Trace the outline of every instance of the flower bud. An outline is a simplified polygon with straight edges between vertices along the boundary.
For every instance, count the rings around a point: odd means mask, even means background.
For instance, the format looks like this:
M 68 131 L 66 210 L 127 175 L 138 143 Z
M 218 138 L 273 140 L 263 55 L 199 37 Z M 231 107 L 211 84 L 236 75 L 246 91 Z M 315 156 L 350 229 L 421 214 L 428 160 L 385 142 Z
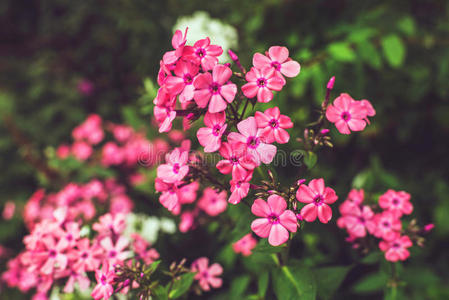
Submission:
M 327 88 L 328 90 L 332 90 L 334 86 L 335 80 L 335 76 L 334 76 L 332 77 L 331 77 L 327 84 Z
M 240 60 L 239 59 L 237 55 L 231 50 L 229 48 L 228 53 L 229 57 L 230 55 L 231 60 L 236 61 Z

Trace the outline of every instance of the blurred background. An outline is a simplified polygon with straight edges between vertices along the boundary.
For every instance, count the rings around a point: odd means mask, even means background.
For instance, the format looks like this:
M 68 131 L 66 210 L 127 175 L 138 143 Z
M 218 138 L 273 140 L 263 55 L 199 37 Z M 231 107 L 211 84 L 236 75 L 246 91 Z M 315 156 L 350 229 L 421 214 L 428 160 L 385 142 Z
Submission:
M 405 190 L 411 194 L 415 209 L 412 216 L 422 224 L 434 223 L 436 227 L 424 248 L 414 247 L 411 259 L 405 263 L 406 299 L 449 299 L 449 219 L 448 152 L 449 144 L 449 2 L 444 0 L 353 1 L 349 0 L 313 1 L 270 0 L 174 1 L 121 0 L 117 1 L 3 0 L 0 4 L 0 188 L 0 209 L 8 201 L 14 201 L 20 207 L 40 185 L 51 183 L 54 175 L 46 162 L 48 153 L 60 144 L 70 142 L 72 129 L 84 120 L 89 113 L 97 113 L 106 120 L 127 123 L 135 126 L 150 125 L 152 102 L 156 89 L 154 85 L 162 54 L 171 48 L 171 36 L 175 29 L 189 27 L 188 40 L 192 41 L 209 35 L 214 43 L 233 49 L 239 56 L 244 66 L 250 67 L 253 52 L 263 52 L 273 45 L 282 45 L 290 48 L 290 56 L 301 64 L 301 73 L 286 86 L 274 99 L 284 113 L 292 117 L 296 127 L 291 136 L 301 136 L 304 125 L 316 118 L 316 111 L 324 97 L 326 83 L 331 76 L 337 76 L 332 98 L 343 92 L 348 92 L 356 99 L 369 99 L 378 113 L 364 132 L 343 136 L 331 129 L 335 149 L 322 151 L 311 176 L 326 177 L 326 183 L 334 187 L 342 200 L 352 187 L 362 187 L 370 193 L 381 194 L 389 188 Z M 373 265 L 352 269 L 336 296 L 337 299 L 379 299 L 385 280 Z M 322 230 L 305 238 L 305 242 L 314 245 L 316 238 L 329 236 L 319 254 L 326 257 L 323 263 L 350 263 L 350 245 L 345 242 L 343 231 L 334 236 L 336 229 L 324 234 Z M 26 231 L 21 221 L 0 221 L 0 244 L 7 244 L 10 249 L 21 249 L 21 237 Z M 147 133 L 151 139 L 158 133 L 154 129 Z M 291 150 L 300 147 L 300 143 L 291 143 Z M 309 249 L 303 256 L 318 255 Z M 291 170 L 287 169 L 280 176 L 288 176 Z

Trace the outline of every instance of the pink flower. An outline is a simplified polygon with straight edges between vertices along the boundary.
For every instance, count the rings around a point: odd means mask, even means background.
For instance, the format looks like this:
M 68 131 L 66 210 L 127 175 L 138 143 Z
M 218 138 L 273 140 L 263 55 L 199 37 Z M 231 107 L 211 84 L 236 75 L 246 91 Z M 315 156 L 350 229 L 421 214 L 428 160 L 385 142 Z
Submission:
M 175 76 L 168 76 L 165 82 L 165 85 L 168 92 L 173 95 L 179 95 L 180 102 L 186 102 L 192 100 L 194 95 L 194 90 L 193 81 L 195 77 L 199 71 L 199 67 L 189 62 L 181 60 L 177 64 L 174 70 Z
M 92 291 L 91 295 L 95 300 L 99 300 L 101 299 L 105 300 L 109 299 L 112 295 L 114 291 L 112 284 L 115 277 L 114 271 L 110 269 L 108 261 L 104 261 L 101 270 L 97 270 L 95 273 L 95 277 L 97 281 L 97 284 Z
M 161 193 L 160 197 L 159 198 L 160 203 L 171 212 L 175 213 L 174 212 L 179 209 L 179 197 L 180 199 L 179 192 L 177 186 L 177 184 L 164 182 L 162 179 L 156 177 L 155 182 L 155 189 L 156 191 Z
M 367 232 L 372 233 L 376 230 L 376 224 L 373 219 L 374 214 L 369 206 L 363 206 L 353 205 L 352 209 L 349 213 L 345 214 L 337 220 L 337 224 L 341 227 L 345 227 L 350 235 L 358 238 L 366 236 Z
M 68 246 L 66 239 L 61 239 L 57 242 L 54 237 L 50 236 L 42 238 L 41 242 L 45 248 L 32 256 L 37 262 L 41 262 L 42 265 L 39 271 L 45 275 L 49 275 L 53 273 L 55 269 L 61 270 L 65 269 L 68 263 L 68 259 L 66 254 L 66 250 Z
M 185 56 L 187 59 L 191 59 L 202 66 L 203 70 L 206 71 L 211 70 L 218 62 L 218 57 L 223 53 L 223 49 L 219 46 L 215 45 L 210 45 L 210 40 L 208 36 L 204 39 L 198 40 L 193 47 L 188 45 L 185 49 Z
M 395 238 L 390 241 L 382 241 L 379 243 L 379 247 L 385 254 L 385 259 L 392 262 L 396 262 L 400 260 L 403 261 L 407 259 L 411 255 L 407 249 L 413 245 L 409 237 L 405 235 L 401 237 L 398 233 Z
M 338 198 L 333 189 L 329 187 L 325 187 L 324 179 L 320 178 L 311 180 L 308 186 L 304 184 L 300 186 L 296 194 L 297 201 L 308 204 L 301 209 L 301 214 L 306 222 L 313 222 L 318 217 L 321 223 L 328 223 L 332 216 L 332 211 L 329 205 L 335 202 Z
M 363 189 L 357 190 L 356 189 L 352 189 L 348 195 L 348 200 L 349 200 L 355 204 L 361 204 L 364 200 L 364 191 Z
M 77 142 L 73 143 L 72 148 L 71 150 L 73 154 L 78 160 L 82 161 L 86 160 L 92 155 L 93 151 L 92 146 L 86 142 L 80 141 L 81 142 Z
M 243 256 L 248 256 L 252 254 L 252 249 L 256 246 L 257 242 L 252 236 L 250 232 L 243 237 L 232 245 L 233 249 L 235 253 L 242 253 Z
M 270 102 L 273 97 L 273 91 L 280 91 L 285 83 L 285 80 L 281 77 L 277 76 L 275 68 L 270 67 L 266 67 L 260 70 L 253 67 L 245 76 L 246 80 L 248 83 L 242 86 L 242 90 L 245 96 L 249 98 L 257 97 L 257 101 L 263 103 Z
M 149 247 L 152 245 L 139 235 L 135 233 L 130 236 L 133 238 L 133 245 L 134 251 L 138 256 L 138 258 L 144 260 L 145 264 L 149 265 L 160 257 L 159 253 L 154 249 Z
M 188 152 L 186 151 L 181 152 L 177 147 L 171 153 L 166 154 L 166 164 L 160 165 L 157 169 L 157 177 L 163 180 L 168 183 L 174 183 L 179 181 L 183 179 L 187 175 L 189 168 L 187 164 L 188 160 Z
M 404 214 L 409 215 L 413 210 L 413 206 L 410 201 L 410 194 L 404 191 L 399 191 L 397 192 L 393 190 L 389 189 L 387 192 L 379 197 L 379 206 L 383 209 L 392 212 L 395 217 L 400 218 Z
M 238 204 L 243 198 L 247 196 L 248 193 L 250 188 L 250 184 L 249 181 L 251 180 L 252 176 L 252 171 L 246 174 L 246 176 L 240 177 L 237 176 L 232 178 L 234 179 L 230 181 L 231 189 L 231 194 L 228 200 L 229 203 L 234 204 Z
M 208 112 L 212 113 L 217 113 L 225 110 L 227 106 L 227 103 L 231 103 L 234 99 L 237 92 L 237 86 L 232 83 L 226 83 L 232 75 L 231 69 L 223 65 L 215 65 L 211 75 L 209 72 L 198 75 L 193 82 L 195 88 L 194 99 L 197 105 L 202 108 L 206 107 L 209 104 Z
M 254 117 L 250 117 L 242 121 L 237 124 L 237 127 L 240 133 L 232 132 L 228 135 L 228 140 L 230 144 L 241 143 L 247 146 L 247 152 L 251 159 L 258 165 L 262 162 L 268 165 L 272 161 L 276 153 L 276 146 L 269 144 L 264 143 L 261 138 L 262 130 L 258 130 L 257 125 L 256 119 Z
M 83 79 L 78 82 L 77 87 L 78 91 L 83 95 L 88 96 L 93 92 L 93 87 L 94 89 L 92 82 L 86 79 Z
M 124 236 L 120 236 L 116 243 L 113 243 L 111 238 L 107 237 L 101 240 L 100 244 L 105 252 L 105 257 L 111 265 L 123 264 L 126 259 L 130 257 L 131 253 L 132 252 L 124 250 L 129 246 L 129 242 Z
M 97 231 L 98 232 L 100 236 L 109 236 L 122 233 L 125 230 L 126 226 L 126 222 L 125 215 L 123 214 L 117 214 L 113 215 L 109 213 L 99 217 L 99 222 L 93 224 L 92 226 L 93 230 Z
M 362 106 L 365 110 L 366 116 L 370 116 L 371 117 L 375 115 L 376 113 L 376 112 L 369 100 L 363 99 L 364 100 L 360 100 L 360 102 Z M 367 117 L 365 117 L 365 120 L 369 125 L 370 123 Z
M 68 145 L 64 144 L 62 145 L 61 145 L 57 148 L 56 153 L 57 157 L 61 159 L 66 159 L 70 154 L 70 147 Z
M 231 144 L 227 143 L 223 143 L 219 151 L 221 155 L 225 159 L 218 162 L 216 166 L 219 171 L 223 174 L 228 174 L 232 172 L 232 176 L 235 180 L 246 176 L 248 172 L 253 170 L 256 166 L 252 158 L 247 152 L 246 145 L 242 143 L 237 143 Z
M 103 146 L 102 153 L 102 157 L 101 162 L 104 166 L 119 165 L 124 161 L 124 153 L 123 149 L 113 142 L 108 142 Z
M 277 195 L 270 195 L 266 203 L 263 199 L 256 199 L 251 207 L 251 211 L 255 216 L 262 217 L 253 221 L 250 228 L 259 236 L 263 238 L 268 238 L 269 245 L 276 246 L 281 245 L 287 241 L 289 237 L 289 232 L 296 232 L 297 228 L 297 220 L 295 215 L 291 210 L 286 210 L 287 204 L 283 198 Z
M 10 201 L 7 201 L 3 209 L 2 215 L 3 219 L 8 220 L 10 220 L 14 215 L 16 206 L 14 202 Z
M 73 263 L 72 267 L 76 272 L 81 273 L 88 271 L 94 271 L 99 268 L 100 263 L 100 259 L 103 253 L 103 251 L 100 247 L 96 246 L 90 246 L 90 242 L 88 238 L 83 238 L 77 242 L 76 250 L 69 253 L 69 257 Z
M 395 238 L 402 227 L 402 225 L 399 219 L 392 212 L 388 211 L 384 211 L 383 213 L 375 215 L 374 220 L 377 226 L 374 232 L 374 235 L 379 238 L 382 238 L 389 241 L 395 239 Z
M 227 207 L 227 195 L 226 191 L 222 191 L 218 193 L 212 188 L 208 187 L 203 191 L 203 195 L 198 202 L 198 207 L 205 211 L 208 215 L 212 216 L 216 216 L 221 213 L 225 211 Z
M 214 114 L 207 112 L 204 118 L 204 122 L 207 127 L 198 128 L 200 129 L 197 132 L 197 137 L 200 143 L 204 148 L 204 152 L 215 152 L 220 148 L 221 144 L 221 138 L 227 127 L 226 120 L 226 116 L 224 112 L 214 113 Z
M 355 101 L 349 94 L 343 93 L 334 100 L 333 104 L 329 105 L 326 111 L 326 117 L 330 122 L 334 123 L 340 133 L 345 134 L 350 134 L 351 131 L 361 131 L 365 128 L 366 124 L 365 119 L 367 115 L 365 107 L 361 105 L 360 101 Z
M 272 107 L 274 108 L 269 108 L 263 113 L 256 111 L 255 116 L 257 123 L 258 128 L 261 128 L 261 136 L 264 142 L 268 143 L 272 143 L 276 141 L 278 143 L 283 144 L 288 142 L 290 137 L 288 133 L 285 129 L 294 127 L 292 122 L 290 118 L 284 115 L 280 115 L 280 111 L 278 107 Z
M 294 61 L 289 58 L 289 50 L 285 47 L 277 46 L 273 46 L 269 48 L 268 53 L 267 52 L 268 57 L 264 55 L 259 53 L 255 53 L 253 57 L 253 64 L 256 68 L 261 69 L 265 67 L 271 67 L 275 69 L 278 73 L 287 77 L 294 77 L 298 75 L 300 71 L 300 66 L 298 62 Z
M 199 281 L 200 288 L 205 291 L 209 291 L 210 287 L 217 288 L 221 287 L 222 283 L 222 279 L 217 277 L 224 273 L 222 268 L 217 262 L 209 266 L 209 259 L 205 257 L 201 257 L 194 261 L 191 267 L 191 271 L 197 273 L 194 278 Z
M 167 65 L 170 65 L 176 63 L 177 61 L 183 54 L 184 49 L 186 41 L 186 37 L 188 29 L 187 27 L 185 30 L 184 36 L 180 30 L 176 30 L 176 31 L 172 39 L 172 45 L 175 50 L 171 51 L 165 53 L 163 57 L 163 63 Z
M 190 230 L 194 227 L 194 222 L 196 214 L 193 212 L 189 211 L 186 211 L 181 214 L 181 220 L 179 224 L 179 230 L 184 233 Z

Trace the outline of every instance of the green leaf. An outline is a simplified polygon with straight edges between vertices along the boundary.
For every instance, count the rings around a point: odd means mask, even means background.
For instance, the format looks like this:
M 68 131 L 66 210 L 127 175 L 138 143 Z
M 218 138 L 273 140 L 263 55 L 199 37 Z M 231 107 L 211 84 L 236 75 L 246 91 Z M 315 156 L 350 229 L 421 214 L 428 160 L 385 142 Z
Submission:
M 375 69 L 379 70 L 382 66 L 382 60 L 380 54 L 372 43 L 368 41 L 364 42 L 362 42 L 357 44 L 357 48 L 359 56 L 361 57 L 362 61 L 369 65 Z
M 369 254 L 362 259 L 361 260 L 360 262 L 363 264 L 374 264 L 379 262 L 379 260 L 383 258 L 383 253 L 379 251 L 377 251 Z
M 280 268 L 274 269 L 272 275 L 272 280 L 273 288 L 278 300 L 301 300 L 316 299 L 316 295 L 317 291 L 315 279 L 313 272 L 307 268 L 302 266 L 283 266 Z
M 192 284 L 194 279 L 195 273 L 188 273 L 181 275 L 179 280 L 176 280 L 173 285 L 172 289 L 169 294 L 169 297 L 175 299 L 185 294 L 189 289 Z
M 356 56 L 354 51 L 351 47 L 349 43 L 345 42 L 337 42 L 329 45 L 327 49 L 329 53 L 335 60 L 345 62 L 351 62 L 355 60 Z
M 410 36 L 416 33 L 416 26 L 415 22 L 413 18 L 409 16 L 405 16 L 398 21 L 397 25 L 399 30 L 401 30 L 405 35 Z
M 168 294 L 167 287 L 165 287 L 162 285 L 157 285 L 156 287 L 151 290 L 151 293 L 152 299 L 157 300 L 168 300 Z
M 306 156 L 304 158 L 304 162 L 308 168 L 308 169 L 312 169 L 315 165 L 317 162 L 317 156 L 314 152 L 310 151 L 308 151 Z
M 266 292 L 268 287 L 269 273 L 267 272 L 262 272 L 258 278 L 258 294 L 261 298 L 265 298 Z
M 336 266 L 334 267 L 327 267 L 319 268 L 315 270 L 315 276 L 317 280 L 317 287 L 318 295 L 322 300 L 330 299 L 337 290 L 345 278 L 347 274 L 351 268 L 351 266 Z
M 283 244 L 279 246 L 270 246 L 272 245 L 268 244 L 267 239 L 263 239 L 259 241 L 259 242 L 256 246 L 252 251 L 254 252 L 271 253 L 277 253 L 281 251 L 282 249 L 286 247 L 286 244 Z
M 158 260 L 154 262 L 144 271 L 146 275 L 147 274 L 151 274 L 156 271 L 156 270 L 160 264 L 161 262 L 161 260 Z
M 241 299 L 243 294 L 246 290 L 250 282 L 250 276 L 248 275 L 243 275 L 237 277 L 233 279 L 231 283 L 230 294 L 230 298 L 233 299 Z
M 367 293 L 375 291 L 379 291 L 383 289 L 386 285 L 388 280 L 388 275 L 382 272 L 377 272 L 379 273 L 370 274 L 359 281 L 355 284 L 353 288 L 354 292 L 359 293 Z
M 403 64 L 405 57 L 406 50 L 404 45 L 400 37 L 394 34 L 389 35 L 382 38 L 381 43 L 384 55 L 386 59 L 391 66 L 395 68 L 399 67 Z

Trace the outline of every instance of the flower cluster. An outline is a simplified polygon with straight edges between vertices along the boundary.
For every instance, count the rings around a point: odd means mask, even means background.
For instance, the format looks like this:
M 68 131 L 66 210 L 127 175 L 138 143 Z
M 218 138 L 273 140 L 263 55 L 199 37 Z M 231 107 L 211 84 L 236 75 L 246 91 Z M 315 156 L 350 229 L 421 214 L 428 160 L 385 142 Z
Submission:
M 410 254 L 408 250 L 413 244 L 412 240 L 416 240 L 419 245 L 423 242 L 421 236 L 427 229 L 421 229 L 415 226 L 413 221 L 408 228 L 403 228 L 401 218 L 412 213 L 413 207 L 410 201 L 410 194 L 404 191 L 399 191 L 389 190 L 378 198 L 378 204 L 372 205 L 364 203 L 365 195 L 364 190 L 357 190 L 353 189 L 349 194 L 346 200 L 341 204 L 339 208 L 341 216 L 337 221 L 338 226 L 345 229 L 350 236 L 346 239 L 355 245 L 353 246 L 357 248 L 363 246 L 366 239 L 370 236 L 380 239 L 379 247 L 385 254 L 385 259 L 393 262 L 406 260 Z

